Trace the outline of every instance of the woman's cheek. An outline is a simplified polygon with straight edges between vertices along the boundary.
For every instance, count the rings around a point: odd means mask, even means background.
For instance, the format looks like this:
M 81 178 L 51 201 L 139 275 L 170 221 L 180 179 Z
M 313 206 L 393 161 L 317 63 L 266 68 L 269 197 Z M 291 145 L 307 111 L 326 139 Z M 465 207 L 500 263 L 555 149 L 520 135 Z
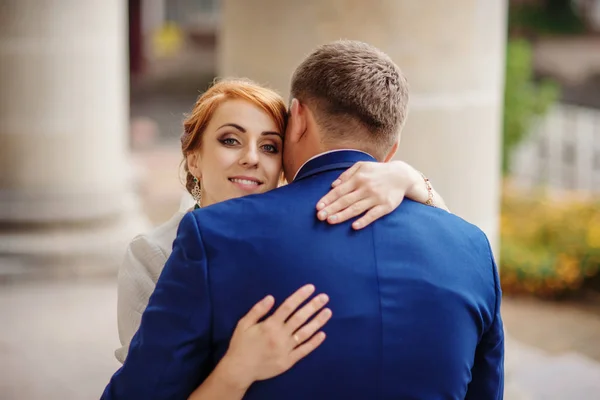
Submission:
M 274 158 L 273 162 L 270 166 L 269 175 L 270 179 L 273 183 L 272 184 L 274 188 L 278 187 L 280 184 L 281 179 L 282 175 L 282 159 L 280 155 L 279 157 L 275 158 Z

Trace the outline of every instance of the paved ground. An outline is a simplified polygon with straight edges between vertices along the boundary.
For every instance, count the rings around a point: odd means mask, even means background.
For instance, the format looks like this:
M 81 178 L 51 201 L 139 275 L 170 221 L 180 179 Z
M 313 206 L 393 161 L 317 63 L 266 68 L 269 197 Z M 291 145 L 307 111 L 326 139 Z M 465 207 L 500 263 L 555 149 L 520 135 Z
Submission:
M 507 347 L 507 363 L 506 367 L 507 381 L 511 387 L 527 394 L 523 399 L 542 400 L 600 399 L 600 316 L 593 310 L 587 310 L 589 304 L 565 304 L 546 302 L 538 300 L 505 297 L 502 313 L 509 339 Z M 507 400 L 512 399 L 507 395 Z
M 24 285 L 4 286 L 0 292 L 0 311 L 2 326 L 0 333 L 0 400 L 71 400 L 98 399 L 105 385 L 119 365 L 111 354 L 118 344 L 115 319 L 116 301 L 115 283 L 111 281 L 84 282 L 29 283 Z

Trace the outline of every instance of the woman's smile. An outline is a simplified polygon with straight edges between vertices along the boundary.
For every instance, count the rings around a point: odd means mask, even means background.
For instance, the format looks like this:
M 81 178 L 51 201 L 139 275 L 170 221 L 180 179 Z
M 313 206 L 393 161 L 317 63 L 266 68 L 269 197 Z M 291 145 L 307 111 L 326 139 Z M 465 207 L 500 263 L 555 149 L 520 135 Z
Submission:
M 251 192 L 256 192 L 260 190 L 264 182 L 259 179 L 253 177 L 245 176 L 235 176 L 227 179 L 231 182 L 238 188 L 244 191 Z

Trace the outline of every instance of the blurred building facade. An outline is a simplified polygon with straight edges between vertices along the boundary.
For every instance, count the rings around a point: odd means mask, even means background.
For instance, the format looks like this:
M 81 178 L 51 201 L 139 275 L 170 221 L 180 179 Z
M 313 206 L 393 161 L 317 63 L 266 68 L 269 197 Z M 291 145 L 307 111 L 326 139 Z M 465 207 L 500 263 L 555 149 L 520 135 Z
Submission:
M 511 175 L 515 184 L 522 188 L 536 188 L 545 187 L 553 197 L 560 197 L 566 194 L 577 194 L 582 197 L 590 197 L 600 193 L 600 109 L 592 107 L 580 106 L 561 102 L 553 107 L 547 114 L 534 124 L 529 135 L 517 149 L 511 168 Z
M 526 36 L 533 45 L 534 70 L 536 77 L 555 82 L 561 88 L 559 101 L 533 124 L 527 137 L 518 147 L 510 169 L 514 182 L 522 188 L 545 188 L 555 196 L 562 196 L 576 193 L 580 196 L 594 196 L 600 193 L 600 36 L 600 0 L 595 0 L 547 1 L 512 1 L 511 5 L 553 8 L 546 16 L 547 20 L 554 22 L 556 31 L 546 35 L 529 32 Z M 571 16 L 556 17 L 556 8 L 570 4 Z M 570 26 L 564 22 L 570 20 Z

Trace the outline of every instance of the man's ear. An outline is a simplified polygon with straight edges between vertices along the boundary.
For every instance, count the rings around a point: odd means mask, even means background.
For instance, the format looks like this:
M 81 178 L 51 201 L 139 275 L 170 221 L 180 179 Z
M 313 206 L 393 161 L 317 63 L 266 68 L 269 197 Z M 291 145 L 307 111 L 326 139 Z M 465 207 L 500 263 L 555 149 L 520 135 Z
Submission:
M 392 160 L 396 153 L 399 147 L 399 141 L 400 140 L 396 141 L 386 156 L 384 160 L 386 163 Z
M 285 139 L 286 141 L 297 142 L 301 139 L 304 134 L 306 130 L 306 109 L 296 98 L 292 99 L 289 112 L 288 125 Z

